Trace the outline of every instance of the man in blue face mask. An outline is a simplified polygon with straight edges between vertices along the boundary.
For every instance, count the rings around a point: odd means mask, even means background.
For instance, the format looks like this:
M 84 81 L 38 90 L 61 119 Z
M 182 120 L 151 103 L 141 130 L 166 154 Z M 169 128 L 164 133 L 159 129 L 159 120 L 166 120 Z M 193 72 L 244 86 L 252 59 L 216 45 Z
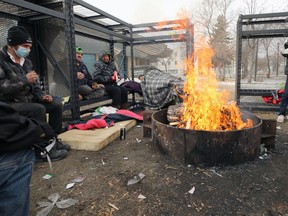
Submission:
M 27 30 L 21 26 L 15 26 L 8 29 L 7 44 L 0 52 L 0 101 L 10 104 L 12 107 L 22 115 L 42 121 L 46 121 L 46 113 L 49 113 L 49 123 L 57 134 L 61 133 L 62 127 L 62 103 L 59 101 L 54 101 L 52 96 L 49 95 L 42 91 L 41 87 L 38 81 L 38 74 L 33 69 L 32 62 L 27 57 L 29 54 L 32 47 L 32 40 Z M 58 160 L 63 158 L 67 155 L 67 151 L 70 147 L 69 145 L 65 145 L 58 141 L 55 149 L 51 153 L 50 158 L 53 160 Z

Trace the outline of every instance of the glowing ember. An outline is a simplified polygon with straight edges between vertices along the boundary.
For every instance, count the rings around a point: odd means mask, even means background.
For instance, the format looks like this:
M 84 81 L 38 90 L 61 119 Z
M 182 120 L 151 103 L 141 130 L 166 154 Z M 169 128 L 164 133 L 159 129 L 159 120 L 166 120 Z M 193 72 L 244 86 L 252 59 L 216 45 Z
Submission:
M 216 78 L 216 74 L 213 68 L 212 60 L 213 52 L 211 48 L 206 47 L 197 50 L 194 55 L 194 56 L 187 60 L 187 66 L 186 81 L 183 89 L 186 94 L 183 99 L 184 101 L 184 109 L 181 117 L 181 121 L 186 123 L 178 126 L 187 129 L 216 131 L 219 130 L 239 130 L 245 128 L 253 127 L 253 123 L 249 118 L 246 123 L 241 120 L 241 112 L 235 102 L 229 103 L 227 92 L 218 90 L 218 84 Z M 198 67 L 193 64 L 193 59 L 197 59 Z

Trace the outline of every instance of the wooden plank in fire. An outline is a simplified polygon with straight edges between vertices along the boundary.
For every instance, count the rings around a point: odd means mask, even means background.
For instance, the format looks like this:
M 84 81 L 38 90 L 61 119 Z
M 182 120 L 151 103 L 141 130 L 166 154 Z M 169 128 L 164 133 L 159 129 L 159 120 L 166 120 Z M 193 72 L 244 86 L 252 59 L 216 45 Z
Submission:
M 168 120 L 170 125 L 177 125 L 181 123 L 181 118 L 183 111 L 183 109 L 184 107 L 182 103 L 180 104 L 172 105 L 168 107 L 167 114 L 167 120 Z

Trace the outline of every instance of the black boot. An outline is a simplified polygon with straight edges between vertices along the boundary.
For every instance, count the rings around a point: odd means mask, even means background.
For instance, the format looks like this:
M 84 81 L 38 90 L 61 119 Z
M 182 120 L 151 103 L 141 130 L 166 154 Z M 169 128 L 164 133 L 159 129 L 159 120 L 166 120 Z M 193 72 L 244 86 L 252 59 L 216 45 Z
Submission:
M 66 157 L 68 152 L 66 151 L 68 150 L 58 150 L 54 147 L 55 148 L 52 148 L 50 152 L 48 154 L 52 162 L 53 161 L 57 161 L 65 158 Z
M 68 144 L 66 144 L 62 143 L 60 139 L 57 139 L 56 144 L 56 149 L 59 150 L 64 150 L 69 151 L 71 148 L 72 147 Z
M 35 158 L 36 158 L 35 163 L 47 161 L 46 153 L 47 154 L 48 154 L 51 160 L 51 161 L 55 161 L 60 160 L 66 157 L 68 152 L 65 150 L 64 149 L 60 150 L 57 149 L 56 146 L 58 140 L 55 138 L 54 138 L 47 142 L 44 142 L 34 146 Z M 57 142 L 54 145 L 50 151 L 49 146 L 53 144 L 53 142 Z
M 67 155 L 69 153 L 65 150 L 58 150 L 54 147 L 53 147 L 48 154 L 51 160 L 52 161 L 56 161 L 64 159 Z M 47 157 L 42 157 L 40 153 L 39 152 L 35 152 L 35 163 L 43 162 L 47 162 Z

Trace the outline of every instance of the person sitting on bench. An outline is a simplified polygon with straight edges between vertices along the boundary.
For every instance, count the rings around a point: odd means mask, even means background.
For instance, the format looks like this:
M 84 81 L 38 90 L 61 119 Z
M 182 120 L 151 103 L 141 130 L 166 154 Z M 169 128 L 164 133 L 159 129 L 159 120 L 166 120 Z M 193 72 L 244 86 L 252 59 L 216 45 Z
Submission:
M 99 61 L 98 61 L 94 64 L 94 68 L 92 74 L 92 79 L 96 82 L 104 85 L 105 87 L 106 92 L 112 97 L 112 106 L 118 109 L 127 109 L 128 107 L 127 100 L 128 102 L 128 89 L 124 87 L 117 85 L 117 81 L 119 80 L 119 75 L 116 67 L 113 61 L 112 60 L 111 55 L 104 51 L 102 51 L 99 56 Z
M 105 89 L 104 85 L 93 82 L 92 78 L 89 72 L 87 67 L 83 61 L 82 60 L 83 55 L 83 51 L 81 47 L 77 46 L 76 49 L 76 54 L 77 74 L 78 88 L 79 98 L 80 100 L 85 99 L 89 99 L 102 97 L 105 93 Z
M 62 103 L 55 99 L 50 95 L 46 94 L 46 92 L 42 90 L 38 80 L 38 74 L 34 71 L 32 63 L 27 57 L 29 54 L 32 47 L 32 39 L 27 30 L 21 26 L 13 26 L 8 30 L 7 41 L 7 45 L 4 46 L 0 52 L 0 101 L 11 105 L 19 114 L 30 118 L 34 118 L 40 121 L 46 122 L 46 113 L 49 113 L 49 123 L 55 132 L 59 135 L 62 131 Z M 49 155 L 52 160 L 59 160 L 67 156 L 67 151 L 70 150 L 70 145 L 62 143 L 57 139 L 56 147 L 53 147 L 53 151 L 50 151 Z M 42 160 L 42 156 L 35 154 L 41 160 Z

